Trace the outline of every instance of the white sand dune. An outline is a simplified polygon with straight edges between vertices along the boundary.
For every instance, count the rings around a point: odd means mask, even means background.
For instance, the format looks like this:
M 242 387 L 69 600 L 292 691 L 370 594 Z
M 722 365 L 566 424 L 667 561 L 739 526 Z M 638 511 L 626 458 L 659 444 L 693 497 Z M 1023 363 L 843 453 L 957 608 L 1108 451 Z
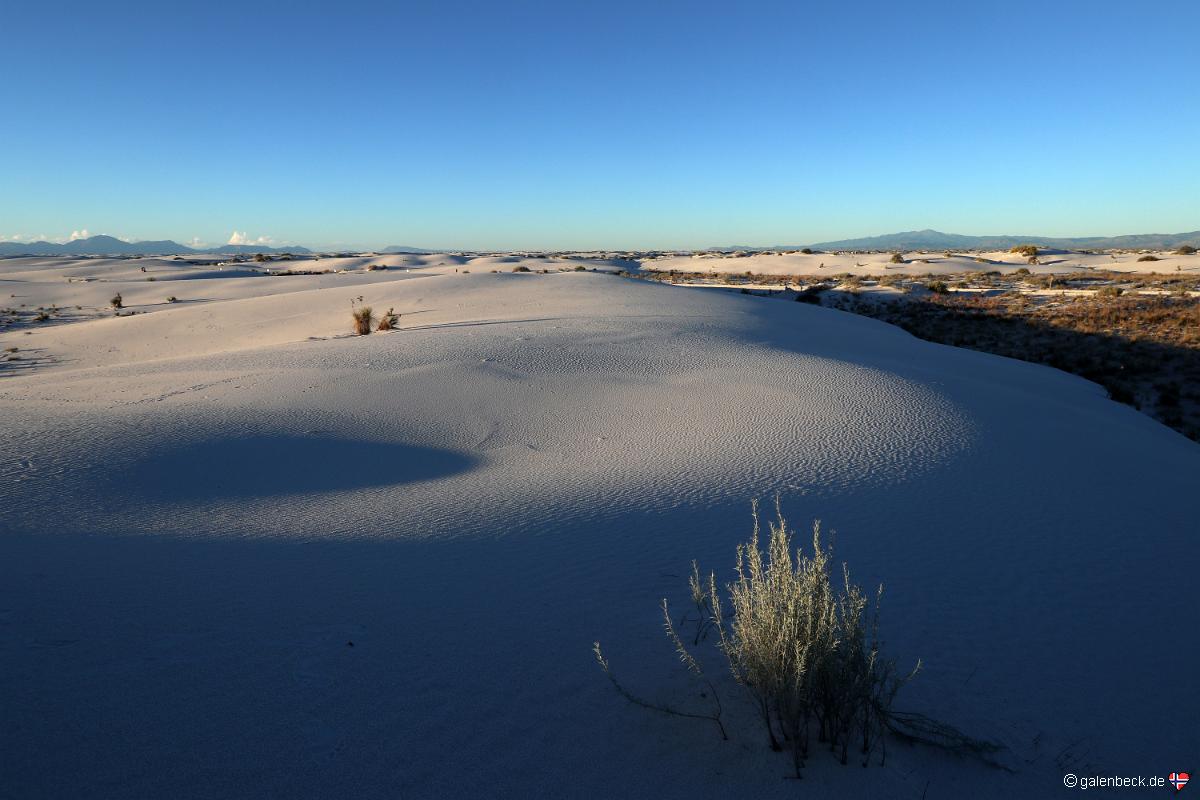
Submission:
M 1200 272 L 1200 254 L 1176 255 L 1171 252 L 1143 253 L 1085 253 L 1062 251 L 1050 251 L 1039 255 L 1039 265 L 1029 265 L 1026 258 L 1018 254 L 1002 251 L 975 253 L 953 253 L 948 257 L 942 252 L 903 252 L 904 263 L 891 263 L 891 253 L 876 253 L 752 254 L 736 256 L 717 254 L 660 257 L 643 262 L 641 268 L 652 271 L 676 271 L 734 274 L 749 272 L 758 275 L 833 275 L 847 273 L 860 276 L 889 274 L 940 275 L 982 271 L 998 271 L 1006 274 L 1025 268 L 1036 274 L 1055 274 L 1099 270 L 1138 273 L 1156 273 L 1194 275 Z M 1157 261 L 1138 261 L 1145 255 L 1153 255 Z
M 1197 607 L 1196 489 L 1200 488 L 1200 447 L 1135 411 L 1107 400 L 1099 386 L 1047 368 L 923 342 L 885 324 L 819 307 L 633 281 L 598 273 L 512 274 L 514 265 L 565 270 L 590 261 L 387 255 L 395 269 L 304 276 L 142 281 L 122 264 L 0 262 L 0 285 L 29 305 L 101 307 L 117 286 L 138 315 L 0 331 L 0 343 L 44 356 L 37 369 L 0 371 L 0 602 L 1 796 L 176 797 L 962 797 L 1049 797 L 1062 793 L 1062 774 L 1157 774 L 1185 768 L 1200 746 L 1194 678 L 1200 648 L 1185 628 Z M 799 529 L 817 516 L 837 532 L 837 552 L 864 586 L 884 581 L 886 645 L 906 665 L 922 657 L 927 667 L 898 703 L 1007 744 L 1007 771 L 919 747 L 890 745 L 886 767 L 843 767 L 817 750 L 798 788 L 783 756 L 768 752 L 750 706 L 724 681 L 730 742 L 699 722 L 655 715 L 619 699 L 591 659 L 590 643 L 599 638 L 623 681 L 643 694 L 689 704 L 687 679 L 661 632 L 656 603 L 664 596 L 683 614 L 691 558 L 729 578 L 735 544 L 748 536 L 748 500 L 777 493 Z M 352 298 L 401 312 L 401 331 L 348 337 Z

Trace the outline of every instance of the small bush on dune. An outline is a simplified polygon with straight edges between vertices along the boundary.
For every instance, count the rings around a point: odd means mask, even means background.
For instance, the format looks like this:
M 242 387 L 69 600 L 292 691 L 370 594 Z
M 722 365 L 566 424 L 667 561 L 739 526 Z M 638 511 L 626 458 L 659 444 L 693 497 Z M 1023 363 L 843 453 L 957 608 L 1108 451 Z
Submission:
M 927 282 L 925 287 L 931 292 L 938 294 L 947 294 L 949 290 L 946 283 L 939 280 Z
M 110 299 L 110 304 L 113 308 L 118 310 L 123 308 L 123 299 L 121 294 L 118 293 Z
M 358 335 L 368 335 L 371 331 L 374 320 L 372 307 L 364 306 L 358 307 L 352 309 L 353 329 L 354 333 Z
M 1098 297 L 1113 298 L 1121 296 L 1124 290 L 1120 287 L 1111 285 L 1099 288 L 1096 293 Z
M 1191 255 L 1197 252 L 1196 248 L 1190 245 L 1181 245 L 1175 252 L 1176 255 Z
M 1155 262 L 1160 260 L 1159 258 L 1153 255 L 1143 255 L 1136 260 L 1139 262 Z
M 716 631 L 719 649 L 724 655 L 735 681 L 749 692 L 773 750 L 789 749 L 797 778 L 807 756 L 811 732 L 815 727 L 818 741 L 827 745 L 842 764 L 846 763 L 852 745 L 861 752 L 864 767 L 875 750 L 882 747 L 884 733 L 897 727 L 891 704 L 902 686 L 916 674 L 921 662 L 906 677 L 897 672 L 895 662 L 882 656 L 878 634 L 879 588 L 869 624 L 864 618 L 870 604 L 865 593 L 851 581 L 845 565 L 836 585 L 831 576 L 832 551 L 822 543 L 819 523 L 813 526 L 811 554 L 792 548 L 792 534 L 776 502 L 777 521 L 770 523 L 765 553 L 760 546 L 757 504 L 753 506 L 754 527 L 749 541 L 737 547 L 736 579 L 720 592 L 714 573 L 704 579 L 694 562 L 690 584 L 692 601 L 700 615 L 694 645 L 711 630 Z M 690 672 L 706 680 L 711 712 L 686 711 L 641 700 L 617 683 L 597 641 L 593 647 L 596 659 L 622 695 L 639 705 L 668 713 L 714 721 L 725 738 L 719 696 L 675 630 L 665 600 L 663 606 L 667 635 Z
M 523 265 L 516 267 L 511 271 L 516 272 L 523 272 L 527 273 L 532 271 L 527 267 Z
M 394 308 L 389 308 L 387 312 L 382 316 L 376 330 L 379 331 L 388 331 L 393 330 L 397 327 L 400 315 L 394 312 Z
M 169 304 L 173 304 L 178 302 L 178 299 L 174 296 L 170 296 L 166 298 L 166 302 Z
M 1011 253 L 1023 255 L 1027 257 L 1036 257 L 1039 253 L 1039 248 L 1035 245 L 1029 244 L 1013 246 L 1009 252 Z
M 584 265 L 580 264 L 574 267 L 574 271 L 586 271 L 586 267 Z
M 899 264 L 905 263 L 905 260 L 902 254 L 898 253 L 893 253 L 890 258 L 890 263 Z

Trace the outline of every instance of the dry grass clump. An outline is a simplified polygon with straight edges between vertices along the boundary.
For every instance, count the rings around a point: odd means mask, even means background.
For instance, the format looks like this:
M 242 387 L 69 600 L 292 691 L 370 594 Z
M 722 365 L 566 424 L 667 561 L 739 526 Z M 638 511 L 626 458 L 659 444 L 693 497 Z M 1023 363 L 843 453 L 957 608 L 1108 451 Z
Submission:
M 119 292 L 111 298 L 110 303 L 111 307 L 118 310 L 123 308 L 123 298 Z
M 352 313 L 353 327 L 354 333 L 358 335 L 368 335 L 371 331 L 374 320 L 372 307 L 366 306 L 360 307 L 353 307 Z
M 893 253 L 889 259 L 890 263 L 897 264 L 901 264 L 906 262 L 902 254 L 898 253 Z
M 400 314 L 395 313 L 393 308 L 389 308 L 387 312 L 383 314 L 376 329 L 378 331 L 388 331 L 393 330 L 397 327 L 400 316 Z
M 1010 249 L 1009 253 L 1019 254 L 1028 257 L 1036 257 L 1039 253 L 1039 249 L 1036 245 L 1028 244 L 1014 246 Z
M 736 580 L 726 586 L 724 600 L 714 573 L 703 579 L 695 562 L 690 580 L 691 598 L 700 614 L 693 645 L 715 630 L 719 650 L 725 657 L 734 679 L 751 695 L 773 751 L 789 749 L 797 778 L 807 757 L 812 730 L 844 765 L 852 745 L 860 752 L 864 767 L 878 746 L 883 760 L 883 736 L 892 726 L 892 703 L 898 692 L 920 667 L 902 677 L 893 662 L 882 655 L 878 636 L 879 588 L 870 621 L 864 619 L 870 602 L 843 564 L 840 582 L 831 579 L 832 550 L 822 543 L 819 523 L 814 523 L 811 554 L 792 546 L 792 534 L 776 502 L 777 521 L 770 523 L 765 552 L 760 545 L 757 503 L 753 507 L 754 525 L 750 540 L 737 547 Z M 712 709 L 709 713 L 680 710 L 639 699 L 617 683 L 597 641 L 594 646 L 596 658 L 622 695 L 639 705 L 682 716 L 712 720 L 726 736 L 716 690 L 676 631 L 664 599 L 663 610 L 667 634 L 688 670 L 706 681 Z
M 947 294 L 949 290 L 947 285 L 944 281 L 938 280 L 926 282 L 925 286 L 928 290 L 936 294 Z
M 513 268 L 512 272 L 525 272 L 527 273 L 532 271 L 527 266 L 521 265 Z
M 1139 262 L 1156 262 L 1160 260 L 1158 257 L 1150 254 L 1145 255 L 1141 256 L 1136 260 Z
M 1174 251 L 1174 254 L 1179 255 L 1191 255 L 1196 253 L 1197 249 L 1190 245 L 1182 245 Z

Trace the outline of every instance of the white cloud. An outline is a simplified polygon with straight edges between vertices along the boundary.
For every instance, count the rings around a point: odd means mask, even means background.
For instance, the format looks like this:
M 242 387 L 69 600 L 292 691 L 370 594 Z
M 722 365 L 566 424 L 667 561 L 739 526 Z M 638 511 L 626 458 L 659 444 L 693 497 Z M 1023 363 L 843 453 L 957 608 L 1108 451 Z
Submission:
M 91 233 L 85 228 L 81 230 L 73 231 L 70 236 L 68 241 L 72 241 L 89 238 Z
M 203 248 L 207 246 L 207 243 L 199 239 L 199 237 L 194 237 L 186 243 L 190 247 L 197 249 Z
M 246 232 L 239 232 L 234 230 L 227 243 L 231 245 L 272 245 L 275 240 L 269 236 L 260 236 L 256 238 L 250 238 Z

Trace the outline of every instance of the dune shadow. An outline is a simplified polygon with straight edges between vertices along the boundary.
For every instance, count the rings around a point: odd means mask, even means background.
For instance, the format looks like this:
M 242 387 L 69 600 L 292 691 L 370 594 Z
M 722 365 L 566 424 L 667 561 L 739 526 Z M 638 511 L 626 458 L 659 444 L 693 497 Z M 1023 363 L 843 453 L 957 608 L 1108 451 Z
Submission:
M 469 470 L 477 463 L 473 457 L 453 451 L 412 445 L 315 436 L 273 434 L 197 441 L 151 452 L 127 469 L 110 476 L 110 481 L 147 500 L 173 501 L 258 498 L 340 491 L 407 484 L 450 476 Z

